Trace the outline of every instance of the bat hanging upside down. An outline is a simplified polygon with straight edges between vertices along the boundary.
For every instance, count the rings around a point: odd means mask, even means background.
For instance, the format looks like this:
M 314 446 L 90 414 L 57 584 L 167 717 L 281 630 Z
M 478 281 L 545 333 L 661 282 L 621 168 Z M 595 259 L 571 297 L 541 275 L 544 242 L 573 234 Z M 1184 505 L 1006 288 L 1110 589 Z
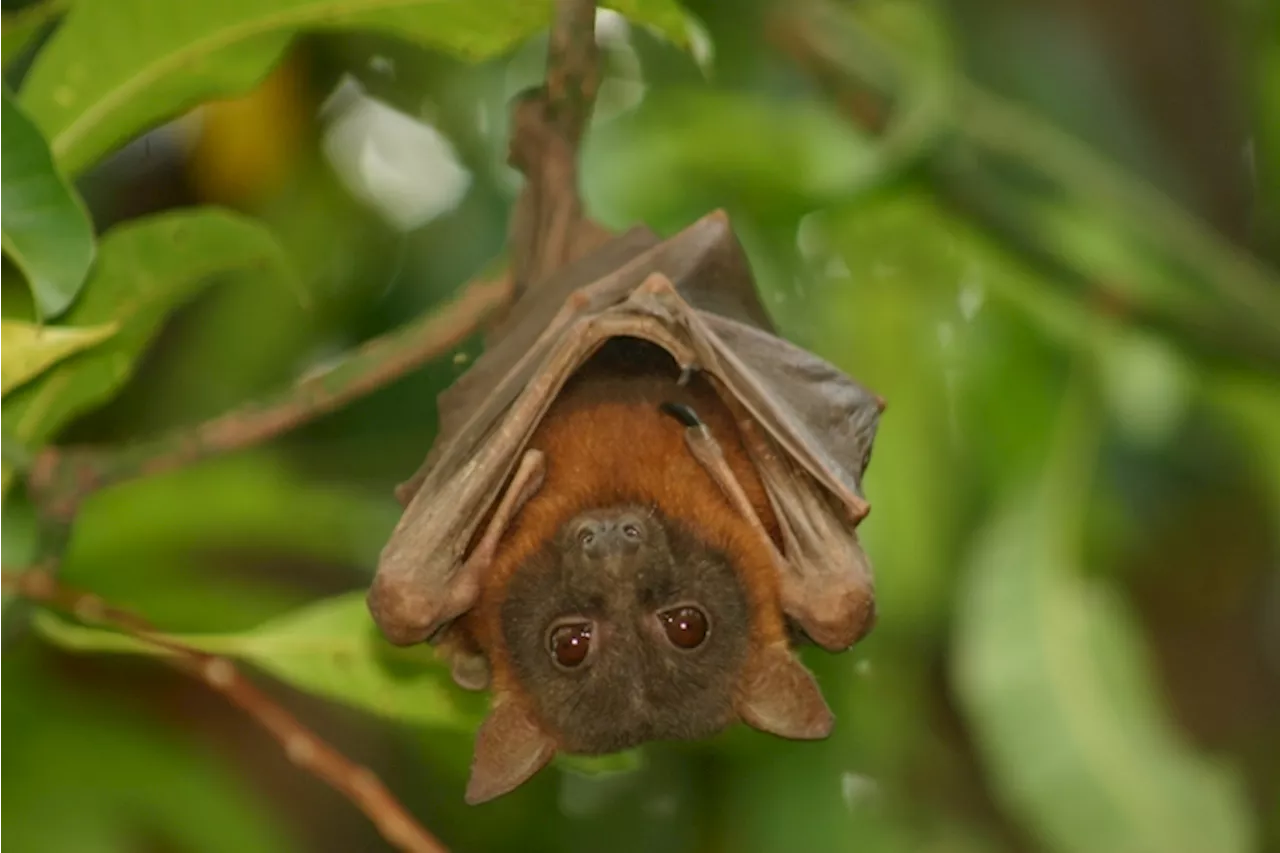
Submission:
M 392 642 L 436 641 L 451 660 L 455 681 L 472 689 L 492 688 L 492 709 L 479 731 L 466 800 L 475 804 L 509 792 L 542 768 L 558 751 L 604 755 L 652 741 L 705 738 L 738 721 L 785 738 L 813 739 L 827 736 L 833 719 L 814 679 L 791 649 L 804 640 L 839 651 L 866 634 L 874 619 L 872 577 L 853 530 L 867 510 L 859 489 L 882 403 L 824 361 L 770 334 L 744 259 L 723 215 L 715 213 L 664 243 L 641 229 L 622 236 L 523 296 L 475 366 L 441 398 L 441 434 L 422 471 L 401 489 L 407 510 L 384 553 L 369 601 L 374 617 Z

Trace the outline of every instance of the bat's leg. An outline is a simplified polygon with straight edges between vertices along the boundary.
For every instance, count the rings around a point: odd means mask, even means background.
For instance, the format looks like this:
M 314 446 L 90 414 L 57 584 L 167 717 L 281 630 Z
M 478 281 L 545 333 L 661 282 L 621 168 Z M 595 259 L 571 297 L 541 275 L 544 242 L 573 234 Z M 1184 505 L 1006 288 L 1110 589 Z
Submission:
M 469 609 L 479 595 L 481 577 L 491 564 L 499 542 L 520 510 L 540 489 L 545 476 L 545 458 L 543 453 L 535 449 L 529 449 L 524 452 L 509 485 L 493 514 L 480 540 L 462 566 L 450 589 L 450 612 L 456 616 Z
M 718 442 L 690 406 L 668 402 L 660 405 L 661 411 L 673 417 L 685 426 L 684 441 L 694 456 L 716 483 L 734 508 L 744 517 L 766 545 L 775 564 L 780 570 L 787 564 L 760 519 L 741 484 L 730 467 Z

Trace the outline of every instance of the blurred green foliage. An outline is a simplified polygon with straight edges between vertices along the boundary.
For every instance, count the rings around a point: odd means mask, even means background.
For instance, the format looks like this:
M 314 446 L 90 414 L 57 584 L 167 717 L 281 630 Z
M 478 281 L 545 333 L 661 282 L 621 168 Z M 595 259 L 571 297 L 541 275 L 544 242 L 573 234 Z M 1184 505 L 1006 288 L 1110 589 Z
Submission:
M 508 99 L 541 78 L 551 3 L 333 0 L 50 0 L 5 5 L 3 561 L 8 572 L 60 553 L 62 576 L 197 646 L 237 659 L 342 750 L 370 767 L 454 850 L 1010 851 L 1220 853 L 1280 848 L 1280 138 L 1280 20 L 1266 0 L 1217 6 L 867 0 L 840 6 L 628 0 L 598 28 L 607 71 L 583 163 L 589 208 L 611 227 L 643 222 L 668 234 L 717 206 L 727 209 L 751 258 L 765 303 L 787 336 L 829 358 L 889 400 L 865 486 L 874 511 L 859 530 L 877 569 L 880 622 L 868 640 L 840 657 L 805 651 L 839 718 L 831 740 L 799 745 L 736 729 L 703 744 L 656 744 L 611 762 L 561 762 L 509 797 L 477 809 L 461 804 L 472 735 L 484 702 L 456 690 L 426 649 L 395 650 L 378 639 L 360 597 L 399 511 L 390 489 L 419 464 L 434 435 L 434 396 L 464 370 L 479 342 L 267 446 L 95 494 L 63 542 L 33 512 L 20 471 L 46 442 L 120 443 L 198 422 L 268 392 L 448 299 L 499 256 L 518 176 L 505 165 Z M 9 600 L 4 609 L 4 828 L 19 851 L 382 849 L 363 816 L 295 767 L 217 696 L 161 668 L 130 639 Z

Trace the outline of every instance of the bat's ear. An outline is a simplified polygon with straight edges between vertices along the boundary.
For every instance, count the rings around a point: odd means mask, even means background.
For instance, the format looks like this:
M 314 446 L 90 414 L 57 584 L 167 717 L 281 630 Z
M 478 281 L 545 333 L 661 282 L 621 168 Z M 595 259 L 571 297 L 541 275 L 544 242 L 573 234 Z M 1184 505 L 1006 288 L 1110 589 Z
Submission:
M 833 716 L 813 676 L 794 655 L 785 643 L 773 643 L 752 655 L 741 677 L 735 707 L 742 721 L 759 730 L 790 739 L 814 740 L 828 737 L 833 724 Z
M 556 752 L 556 742 L 547 735 L 520 702 L 510 701 L 499 694 L 492 710 L 479 729 L 465 800 L 472 805 L 482 803 L 512 791 L 533 776 L 549 762 Z

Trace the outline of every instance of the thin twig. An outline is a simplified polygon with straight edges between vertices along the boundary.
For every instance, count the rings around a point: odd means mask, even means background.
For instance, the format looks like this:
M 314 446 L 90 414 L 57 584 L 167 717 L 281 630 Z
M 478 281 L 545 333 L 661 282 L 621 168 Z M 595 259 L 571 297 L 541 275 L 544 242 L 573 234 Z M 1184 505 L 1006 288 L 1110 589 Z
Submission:
M 592 0 L 557 0 L 555 21 L 550 35 L 546 79 L 546 100 L 549 112 L 564 138 L 575 146 L 579 144 L 591 114 L 600 81 L 597 44 L 595 38 L 596 3 Z
M 445 846 L 411 816 L 370 769 L 355 764 L 305 726 L 298 719 L 249 681 L 230 660 L 197 650 L 155 632 L 147 622 L 137 615 L 109 605 L 95 595 L 75 590 L 57 582 L 46 568 L 36 568 L 23 572 L 2 571 L 3 591 L 65 612 L 87 624 L 113 629 L 169 653 L 164 658 L 170 665 L 200 679 L 248 714 L 277 741 L 289 760 L 335 789 L 369 817 L 383 837 L 397 849 L 419 853 L 445 853 Z
M 249 447 L 300 426 L 396 380 L 465 340 L 495 309 L 509 301 L 511 290 L 509 279 L 471 284 L 461 297 L 444 308 L 362 345 L 333 368 L 303 378 L 284 393 L 224 414 L 196 426 L 138 443 L 115 447 L 52 447 L 41 452 L 30 468 L 29 490 L 44 516 L 69 522 L 87 496 L 114 483 L 179 468 L 213 455 Z

